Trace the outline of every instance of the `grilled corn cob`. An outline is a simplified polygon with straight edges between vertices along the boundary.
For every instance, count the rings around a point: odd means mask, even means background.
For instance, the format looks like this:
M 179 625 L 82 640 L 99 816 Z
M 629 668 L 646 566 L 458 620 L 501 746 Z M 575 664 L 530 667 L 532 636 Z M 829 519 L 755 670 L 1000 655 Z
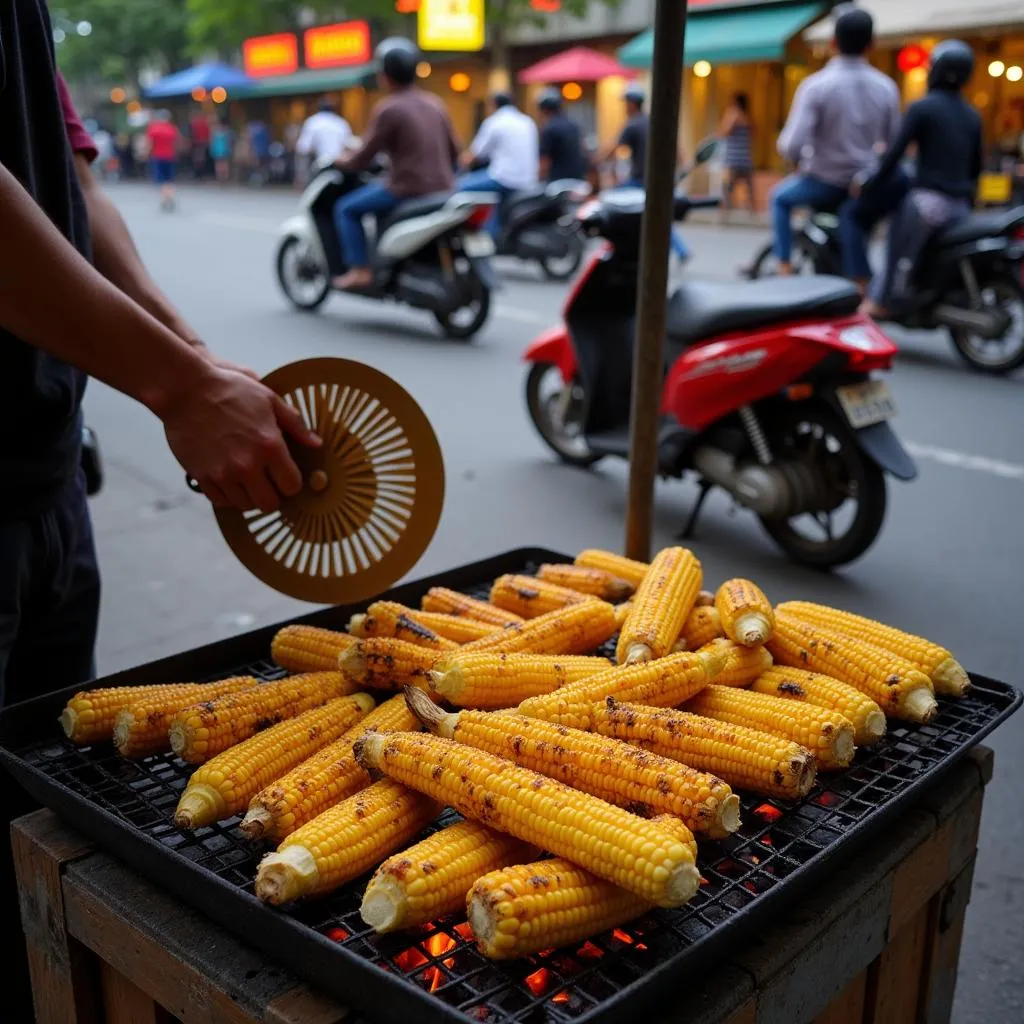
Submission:
M 168 734 L 171 719 L 176 713 L 197 703 L 224 695 L 248 689 L 258 684 L 253 677 L 240 676 L 205 685 L 198 685 L 192 690 L 170 699 L 165 696 L 152 697 L 131 703 L 118 712 L 113 729 L 113 743 L 122 756 L 130 758 L 140 758 L 150 754 L 170 750 L 170 742 Z
M 529 576 L 505 574 L 499 577 L 492 586 L 489 597 L 492 604 L 505 610 L 511 611 L 528 620 L 585 600 L 588 596 L 570 588 Z
M 305 673 L 309 672 L 336 671 L 339 655 L 354 642 L 355 638 L 345 633 L 304 625 L 289 625 L 279 630 L 272 641 L 271 656 L 275 663 L 291 672 Z
M 352 749 L 354 742 L 371 730 L 382 732 L 417 730 L 420 726 L 418 719 L 408 710 L 403 695 L 399 694 L 381 704 L 336 740 L 253 796 L 240 828 L 249 839 L 267 838 L 279 841 L 330 807 L 370 784 L 371 780 L 365 771 L 355 760 Z
M 540 566 L 537 575 L 540 579 L 612 602 L 625 601 L 634 591 L 636 585 L 605 570 L 563 563 L 545 563 Z
M 684 712 L 620 703 L 610 698 L 593 709 L 592 729 L 600 734 L 617 738 L 715 775 L 733 787 L 787 799 L 796 799 L 807 794 L 815 778 L 815 762 L 811 753 L 793 741 L 744 727 L 731 725 Z
M 709 647 L 699 652 L 679 652 L 653 662 L 614 668 L 575 683 L 569 684 L 550 694 L 527 699 L 518 706 L 519 714 L 585 730 L 591 729 L 591 716 L 594 705 L 610 696 L 639 703 L 660 706 L 674 706 L 695 695 L 714 678 L 724 662 L 723 656 Z
M 497 870 L 477 880 L 467 898 L 467 916 L 481 953 L 493 959 L 507 959 L 578 942 L 633 919 L 652 907 L 645 900 L 561 858 L 555 858 Z M 671 819 L 664 817 L 655 820 L 669 830 L 678 827 Z
M 430 589 L 421 601 L 421 606 L 424 611 L 442 613 L 466 618 L 491 624 L 499 628 L 521 622 L 521 617 L 513 613 L 502 610 L 490 604 L 442 587 L 435 587 Z
M 431 670 L 431 690 L 456 706 L 489 709 L 509 708 L 532 696 L 549 693 L 563 686 L 607 670 L 612 666 L 607 659 L 598 657 L 555 655 L 537 655 L 526 653 L 505 654 L 487 651 L 461 651 L 445 657 Z
M 854 687 L 830 676 L 790 667 L 775 666 L 759 676 L 750 687 L 755 692 L 807 703 L 814 706 L 839 712 L 854 725 L 854 740 L 857 745 L 872 745 L 884 736 L 886 729 L 886 719 L 877 703 Z
M 631 664 L 662 657 L 670 652 L 693 608 L 702 578 L 701 564 L 687 548 L 664 548 L 656 557 L 633 599 L 633 605 L 621 629 L 616 654 L 619 663 Z
M 713 606 L 696 606 L 688 617 L 674 646 L 673 651 L 695 650 L 714 640 L 724 636 L 718 612 Z
M 340 655 L 339 665 L 345 673 L 361 685 L 376 689 L 397 690 L 405 685 L 412 684 L 426 688 L 429 683 L 429 672 L 442 655 L 439 651 L 392 638 L 382 637 L 373 637 L 361 640 Z
M 393 636 L 397 638 L 413 640 L 412 633 L 419 627 L 424 627 L 438 637 L 451 641 L 455 646 L 481 638 L 501 628 L 493 624 L 480 622 L 469 618 L 411 609 L 397 603 L 384 601 L 371 604 L 366 613 L 352 616 L 349 627 L 350 632 L 361 638 L 373 636 Z
M 970 677 L 948 650 L 923 638 L 902 631 L 871 619 L 810 602 L 794 601 L 779 605 L 779 610 L 789 613 L 813 626 L 831 629 L 891 652 L 908 661 L 932 680 L 935 692 L 941 695 L 955 697 L 963 696 L 970 689 Z
M 360 638 L 381 637 L 398 639 L 436 650 L 452 650 L 457 648 L 458 644 L 440 635 L 418 618 L 422 613 L 411 612 L 399 604 L 390 602 L 376 602 L 363 614 L 353 615 L 349 623 L 349 632 Z
M 581 601 L 523 623 L 507 627 L 500 632 L 463 646 L 462 651 L 493 651 L 503 653 L 527 652 L 537 654 L 583 654 L 592 652 L 613 636 L 617 628 L 614 610 L 610 604 L 593 598 L 586 598 Z
M 462 821 L 440 830 L 413 846 L 392 856 L 379 867 L 367 885 L 360 909 L 361 918 L 379 934 L 421 925 L 463 909 L 469 889 L 479 879 L 490 872 L 536 857 L 536 850 L 515 838 L 497 833 L 473 821 Z
M 444 712 L 425 695 L 409 687 L 405 695 L 410 708 L 430 731 L 468 746 L 494 754 L 647 818 L 664 813 L 680 818 L 692 831 L 699 831 L 712 838 L 723 838 L 740 827 L 739 800 L 721 780 L 615 739 L 607 738 L 567 727 L 514 715 L 495 715 L 488 712 L 467 710 L 454 714 Z
M 587 568 L 596 568 L 607 572 L 630 583 L 637 588 L 643 580 L 649 568 L 649 564 L 621 556 L 601 549 L 586 549 L 578 554 L 574 561 L 575 565 Z
M 700 649 L 707 652 L 714 652 L 723 658 L 722 666 L 715 679 L 716 685 L 738 687 L 747 687 L 761 674 L 772 666 L 772 657 L 764 646 L 746 647 L 725 638 L 718 638 L 710 642 Z
M 258 867 L 255 889 L 260 899 L 275 905 L 328 892 L 364 873 L 411 839 L 437 816 L 441 808 L 430 799 L 386 778 L 334 805 L 289 835 L 275 852 L 265 856 Z
M 360 762 L 455 808 L 465 816 L 561 856 L 571 857 L 575 862 L 660 906 L 679 906 L 692 897 L 700 881 L 690 846 L 661 826 L 485 752 L 431 735 L 407 733 L 383 735 L 372 733 L 355 743 L 355 753 Z
M 175 824 L 180 828 L 192 830 L 240 813 L 258 791 L 342 735 L 365 716 L 374 706 L 373 698 L 363 692 L 331 701 L 278 724 L 232 747 L 207 761 L 191 777 L 179 801 L 175 815 Z
M 324 704 L 329 700 L 355 692 L 359 688 L 339 671 L 303 674 L 256 686 L 241 692 L 222 696 L 184 709 L 176 714 L 171 721 L 169 731 L 170 745 L 175 754 L 190 763 L 202 763 L 224 750 L 282 721 Z
M 929 722 L 937 710 L 930 679 L 909 662 L 887 651 L 840 633 L 809 625 L 789 612 L 777 609 L 775 628 L 768 648 L 778 663 L 830 675 L 852 685 L 877 702 L 886 715 L 917 722 Z
M 770 638 L 774 621 L 773 608 L 764 593 L 751 581 L 735 577 L 723 583 L 716 592 L 714 605 L 718 612 L 725 635 L 734 642 L 748 646 L 763 644 Z
M 706 688 L 683 707 L 686 711 L 732 725 L 738 725 L 779 736 L 793 741 L 810 750 L 821 768 L 835 769 L 847 766 L 855 753 L 853 725 L 838 712 L 799 702 L 780 702 L 780 698 L 745 690 L 712 685 Z

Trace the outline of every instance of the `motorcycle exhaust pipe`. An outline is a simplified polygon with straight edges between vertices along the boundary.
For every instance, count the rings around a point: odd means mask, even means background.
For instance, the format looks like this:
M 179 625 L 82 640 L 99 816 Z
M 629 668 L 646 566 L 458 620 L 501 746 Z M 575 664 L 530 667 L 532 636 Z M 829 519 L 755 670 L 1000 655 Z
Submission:
M 936 323 L 944 326 L 968 330 L 981 335 L 984 339 L 995 340 L 1001 338 L 1007 329 L 1009 319 L 1004 311 L 977 311 L 947 304 L 940 304 L 934 308 L 933 317 Z
M 452 299 L 443 283 L 439 280 L 408 273 L 400 273 L 397 280 L 396 293 L 398 298 L 414 308 L 421 308 L 442 313 L 447 312 L 452 304 Z
M 730 453 L 714 447 L 705 446 L 697 449 L 693 457 L 694 466 L 704 477 L 730 494 L 742 505 L 761 515 L 771 517 L 780 514 L 787 502 L 787 497 L 771 469 L 755 465 L 738 467 L 735 459 Z

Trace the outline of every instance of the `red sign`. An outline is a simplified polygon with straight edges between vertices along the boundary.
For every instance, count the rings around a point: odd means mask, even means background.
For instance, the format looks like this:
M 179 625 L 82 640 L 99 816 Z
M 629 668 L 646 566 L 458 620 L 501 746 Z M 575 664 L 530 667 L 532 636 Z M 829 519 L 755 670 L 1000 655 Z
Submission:
M 561 0 L 531 0 L 531 8 L 538 11 L 546 13 L 557 13 L 561 8 Z
M 900 70 L 905 73 L 924 66 L 928 63 L 929 55 L 925 48 L 916 44 L 908 44 L 899 51 L 897 58 L 897 63 Z
M 327 68 L 367 63 L 371 58 L 370 28 L 366 21 L 350 21 L 308 29 L 304 34 L 305 66 L 312 69 Z
M 298 69 L 298 44 L 297 37 L 289 32 L 252 38 L 243 41 L 243 66 L 247 75 L 254 77 L 290 74 Z
M 396 0 L 395 9 L 397 13 L 418 13 L 420 6 L 420 0 Z

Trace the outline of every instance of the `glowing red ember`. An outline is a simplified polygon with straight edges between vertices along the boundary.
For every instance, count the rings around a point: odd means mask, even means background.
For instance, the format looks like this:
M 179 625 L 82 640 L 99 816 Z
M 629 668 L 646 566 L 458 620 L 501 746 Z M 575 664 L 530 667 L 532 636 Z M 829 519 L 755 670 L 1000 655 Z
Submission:
M 764 803 L 754 809 L 754 814 L 769 822 L 776 822 L 782 815 L 782 811 L 770 804 Z
M 545 968 L 541 968 L 527 976 L 524 980 L 527 986 L 535 997 L 543 996 L 551 988 L 551 975 L 549 970 Z

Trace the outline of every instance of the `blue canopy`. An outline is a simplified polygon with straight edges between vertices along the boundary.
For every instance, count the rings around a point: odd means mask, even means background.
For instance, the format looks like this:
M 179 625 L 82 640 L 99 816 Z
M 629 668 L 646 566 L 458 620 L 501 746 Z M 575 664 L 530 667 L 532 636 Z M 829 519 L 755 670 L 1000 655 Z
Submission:
M 221 62 L 206 62 L 164 77 L 145 92 L 147 98 L 164 98 L 190 95 L 194 89 L 201 88 L 208 90 L 219 87 L 229 90 L 253 85 L 255 81 L 239 69 Z

